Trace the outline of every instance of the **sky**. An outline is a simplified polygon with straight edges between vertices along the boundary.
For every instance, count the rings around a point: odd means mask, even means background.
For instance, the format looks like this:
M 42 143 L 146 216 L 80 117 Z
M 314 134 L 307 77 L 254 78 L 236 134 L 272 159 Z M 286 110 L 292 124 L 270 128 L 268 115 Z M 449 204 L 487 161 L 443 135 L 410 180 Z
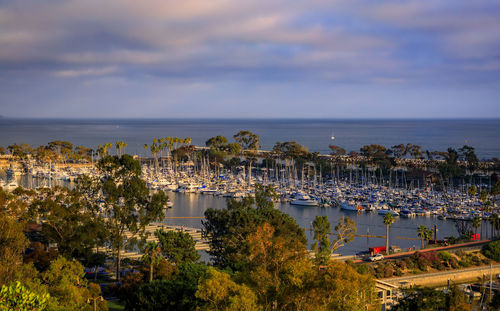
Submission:
M 11 117 L 130 118 L 494 118 L 500 118 L 500 1 L 470 0 L 381 1 L 365 0 L 182 0 L 0 0 L 0 115 Z

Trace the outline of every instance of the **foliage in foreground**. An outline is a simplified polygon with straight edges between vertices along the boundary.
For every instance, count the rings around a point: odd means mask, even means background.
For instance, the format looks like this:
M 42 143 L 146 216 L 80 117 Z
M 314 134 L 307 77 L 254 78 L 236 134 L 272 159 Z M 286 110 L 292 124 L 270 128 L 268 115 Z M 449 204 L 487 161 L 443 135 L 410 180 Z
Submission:
M 0 293 L 0 311 L 16 310 L 20 311 L 43 310 L 46 308 L 49 298 L 49 294 L 38 295 L 34 293 L 22 286 L 20 282 L 16 282 L 8 286 L 2 286 Z
M 500 241 L 495 241 L 485 245 L 482 249 L 482 253 L 487 257 L 491 259 L 497 261 L 495 262 L 500 262 Z

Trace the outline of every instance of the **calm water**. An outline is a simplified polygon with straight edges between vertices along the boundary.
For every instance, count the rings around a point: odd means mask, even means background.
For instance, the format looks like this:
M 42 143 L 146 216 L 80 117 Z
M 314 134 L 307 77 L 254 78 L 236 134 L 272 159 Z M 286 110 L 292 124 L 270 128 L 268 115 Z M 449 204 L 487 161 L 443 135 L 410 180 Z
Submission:
M 217 120 L 213 119 L 201 120 L 176 119 L 132 120 L 96 120 L 0 119 L 0 145 L 5 147 L 10 144 L 24 142 L 36 146 L 41 145 L 53 140 L 67 140 L 76 144 L 94 148 L 99 144 L 121 140 L 128 143 L 127 153 L 144 154 L 143 144 L 151 142 L 153 138 L 170 136 L 191 137 L 193 144 L 202 145 L 212 136 L 221 135 L 230 138 L 240 130 L 249 130 L 261 136 L 262 149 L 271 149 L 276 142 L 295 141 L 308 147 L 310 151 L 328 153 L 328 145 L 333 143 L 330 138 L 333 133 L 336 138 L 334 144 L 341 146 L 348 151 L 357 150 L 364 145 L 374 143 L 389 147 L 401 143 L 411 143 L 421 145 L 424 150 L 445 150 L 449 147 L 459 148 L 465 144 L 475 147 L 480 158 L 500 157 L 500 120 L 292 120 L 279 119 L 253 120 Z
M 240 130 L 249 130 L 261 136 L 262 149 L 270 149 L 276 141 L 296 141 L 308 147 L 310 151 L 328 152 L 328 145 L 332 143 L 330 136 L 335 135 L 335 144 L 343 147 L 347 150 L 358 150 L 361 146 L 373 143 L 389 146 L 401 143 L 411 143 L 421 145 L 424 150 L 444 150 L 449 146 L 457 148 L 466 144 L 474 146 L 480 158 L 500 157 L 500 120 L 50 120 L 0 119 L 0 145 L 5 147 L 10 144 L 24 142 L 36 146 L 41 145 L 53 140 L 67 140 L 76 144 L 95 148 L 99 144 L 121 140 L 128 143 L 127 153 L 144 154 L 143 144 L 151 142 L 154 137 L 176 136 L 181 137 L 191 137 L 194 145 L 203 145 L 208 138 L 217 135 L 223 135 L 230 138 Z M 382 222 L 382 216 L 375 214 L 355 214 L 335 208 L 300 207 L 283 204 L 280 209 L 295 218 L 302 228 L 309 228 L 316 215 L 327 215 L 333 227 L 341 215 L 348 215 L 358 223 L 358 234 L 385 235 L 385 227 Z M 206 208 L 223 208 L 226 204 L 223 198 L 193 194 L 185 194 L 169 193 L 175 207 L 169 210 L 167 216 L 202 216 Z M 438 226 L 438 238 L 457 234 L 453 221 L 443 221 L 433 217 L 418 217 L 411 219 L 398 219 L 391 227 L 391 236 L 415 238 L 418 225 Z M 356 238 L 353 242 L 338 251 L 344 254 L 351 254 L 365 250 L 369 247 L 384 245 L 386 240 L 377 238 Z M 165 220 L 170 224 L 201 227 L 201 221 L 197 219 Z M 404 248 L 421 245 L 419 240 L 393 239 L 390 243 Z
M 363 234 L 385 236 L 386 229 L 383 223 L 383 217 L 375 213 L 358 213 L 343 210 L 333 207 L 324 208 L 318 207 L 306 207 L 291 205 L 287 203 L 279 205 L 280 210 L 292 216 L 302 228 L 310 228 L 314 219 L 318 215 L 322 216 L 326 215 L 332 225 L 332 230 L 337 223 L 339 218 L 346 215 L 356 221 L 358 230 L 358 234 Z M 174 203 L 174 207 L 167 211 L 166 216 L 175 217 L 192 217 L 203 216 L 206 209 L 211 208 L 219 209 L 226 207 L 226 199 L 209 195 L 193 194 L 182 194 L 170 192 L 168 194 L 170 200 Z M 390 237 L 396 237 L 417 238 L 417 228 L 420 224 L 432 228 L 436 223 L 438 230 L 438 240 L 448 236 L 458 236 L 454 221 L 448 220 L 440 220 L 436 217 L 430 217 L 401 218 L 397 217 L 395 222 L 390 228 Z M 369 247 L 378 246 L 385 246 L 385 238 L 373 238 L 357 237 L 349 244 L 339 249 L 339 253 L 344 254 L 354 254 L 358 252 L 368 250 Z M 173 225 L 181 225 L 198 228 L 202 227 L 201 220 L 197 219 L 167 219 L 163 222 Z M 390 239 L 390 245 L 399 245 L 402 249 L 415 246 L 419 249 L 421 244 L 420 240 L 395 239 Z M 310 245 L 312 242 L 312 235 L 310 231 L 306 231 Z
M 385 236 L 386 229 L 383 223 L 383 217 L 375 213 L 358 213 L 344 210 L 334 207 L 309 207 L 297 206 L 284 203 L 279 206 L 280 210 L 292 216 L 302 228 L 311 228 L 313 221 L 317 215 L 328 217 L 333 229 L 342 216 L 351 217 L 357 224 L 358 234 Z M 437 224 L 439 240 L 445 237 L 458 235 L 454 220 L 441 220 L 433 216 L 429 217 L 395 218 L 395 223 L 390 227 L 391 245 L 398 245 L 403 249 L 415 246 L 419 248 L 421 243 L 417 236 L 417 226 L 422 225 L 432 228 Z M 205 211 L 209 208 L 221 209 L 226 207 L 226 199 L 221 197 L 190 193 L 167 192 L 170 201 L 174 203 L 173 207 L 167 210 L 165 217 L 203 217 Z M 375 238 L 357 237 L 349 244 L 339 249 L 339 253 L 347 255 L 368 250 L 369 247 L 378 246 L 385 246 L 385 238 Z M 18 184 L 28 187 L 49 186 L 47 179 L 18 176 Z M 179 225 L 196 228 L 202 228 L 201 219 L 165 219 L 164 223 L 170 225 Z M 52 181 L 51 185 L 69 186 L 73 185 L 62 181 Z M 306 234 L 309 240 L 309 247 L 312 242 L 312 232 L 306 229 Z M 5 172 L 0 171 L 0 180 L 6 180 Z M 393 237 L 414 238 L 414 240 L 398 239 Z M 485 223 L 489 236 L 489 224 Z

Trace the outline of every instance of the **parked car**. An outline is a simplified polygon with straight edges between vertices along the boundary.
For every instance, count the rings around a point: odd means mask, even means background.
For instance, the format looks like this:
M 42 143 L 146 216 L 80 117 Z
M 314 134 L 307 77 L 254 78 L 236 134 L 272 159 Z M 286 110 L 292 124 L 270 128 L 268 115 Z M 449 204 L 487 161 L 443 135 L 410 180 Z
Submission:
M 379 261 L 384 259 L 384 256 L 383 255 L 379 253 L 380 254 L 376 254 L 370 257 L 369 256 L 369 261 Z

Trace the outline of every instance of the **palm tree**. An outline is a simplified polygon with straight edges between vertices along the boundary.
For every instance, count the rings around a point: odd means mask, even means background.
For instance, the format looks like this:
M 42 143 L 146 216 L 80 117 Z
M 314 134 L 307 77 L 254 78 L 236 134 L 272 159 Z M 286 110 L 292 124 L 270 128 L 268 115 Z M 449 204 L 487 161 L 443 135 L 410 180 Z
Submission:
M 124 149 L 127 145 L 128 144 L 122 141 L 117 141 L 115 145 L 116 147 L 118 156 L 120 156 L 121 158 L 123 147 Z
M 489 221 L 492 227 L 492 232 L 491 236 L 493 239 L 496 235 L 496 229 L 497 229 L 500 222 L 499 223 L 499 219 L 498 214 L 493 214 L 489 217 Z
M 389 227 L 394 221 L 394 217 L 392 213 L 388 213 L 384 215 L 383 222 L 386 226 L 386 255 L 389 255 Z
M 153 279 L 153 266 L 159 262 L 162 258 L 160 245 L 156 242 L 148 242 L 145 247 L 143 256 L 142 258 L 145 263 L 149 264 L 149 281 L 150 283 Z
M 482 218 L 477 215 L 473 217 L 472 222 L 472 226 L 475 230 L 475 235 L 477 235 L 477 230 L 480 226 L 481 228 L 482 222 Z
M 425 248 L 424 247 L 424 241 L 428 241 L 432 235 L 432 230 L 428 229 L 426 226 L 422 225 L 420 226 L 419 226 L 417 230 L 418 234 L 418 238 L 419 236 L 421 239 L 421 249 Z

